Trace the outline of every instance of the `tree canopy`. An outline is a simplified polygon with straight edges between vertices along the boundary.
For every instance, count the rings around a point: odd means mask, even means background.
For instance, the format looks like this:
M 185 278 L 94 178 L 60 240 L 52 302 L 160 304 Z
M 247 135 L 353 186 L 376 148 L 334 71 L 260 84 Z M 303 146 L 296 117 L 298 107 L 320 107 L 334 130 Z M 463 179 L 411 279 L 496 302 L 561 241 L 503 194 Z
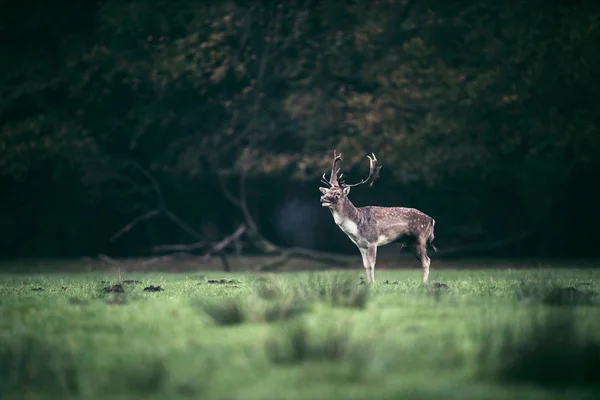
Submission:
M 298 0 L 276 2 L 163 0 L 90 2 L 67 0 L 51 3 L 31 0 L 5 5 L 0 22 L 2 38 L 0 74 L 0 175 L 16 180 L 39 168 L 75 168 L 90 189 L 119 184 L 119 171 L 131 164 L 162 178 L 213 179 L 218 173 L 238 176 L 245 168 L 250 179 L 285 179 L 297 182 L 313 181 L 330 167 L 332 149 L 344 152 L 344 168 L 353 174 L 365 173 L 367 154 L 374 152 L 384 165 L 387 180 L 399 185 L 424 185 L 440 192 L 450 187 L 481 193 L 502 188 L 508 193 L 499 197 L 513 199 L 531 224 L 547 217 L 569 183 L 599 168 L 599 53 L 600 14 L 595 2 L 534 1 L 420 2 L 408 0 L 352 1 L 347 2 Z

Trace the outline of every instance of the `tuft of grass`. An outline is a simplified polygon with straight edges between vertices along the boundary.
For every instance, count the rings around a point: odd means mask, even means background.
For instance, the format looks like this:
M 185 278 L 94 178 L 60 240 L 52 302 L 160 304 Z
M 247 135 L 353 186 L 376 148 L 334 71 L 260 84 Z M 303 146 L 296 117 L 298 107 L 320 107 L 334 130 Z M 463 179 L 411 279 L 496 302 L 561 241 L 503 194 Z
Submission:
M 368 303 L 369 291 L 369 286 L 360 284 L 360 282 L 356 282 L 353 277 L 346 274 L 336 274 L 328 278 L 319 277 L 312 277 L 306 281 L 306 284 L 296 288 L 296 295 L 301 298 L 325 302 L 334 307 L 338 307 L 364 309 Z
M 532 281 L 523 281 L 519 282 L 516 292 L 516 298 L 530 302 L 538 303 L 550 306 L 562 306 L 571 307 L 585 305 L 591 305 L 595 304 L 596 293 L 592 291 L 578 289 L 572 286 L 563 287 L 559 286 L 555 283 L 551 283 Z
M 120 369 L 113 369 L 110 373 L 110 386 L 109 391 L 117 391 L 125 389 L 132 390 L 145 395 L 151 395 L 167 391 L 172 377 L 164 363 L 160 358 L 152 357 L 141 365 L 128 368 L 125 376 Z
M 269 360 L 275 364 L 288 365 L 299 364 L 307 362 L 331 362 L 344 364 L 356 373 L 364 366 L 367 354 L 366 349 L 362 344 L 352 343 L 347 328 L 331 327 L 319 333 L 311 332 L 304 323 L 298 322 L 284 326 L 283 331 L 277 330 L 274 335 L 265 342 L 265 350 Z
M 267 300 L 271 300 L 282 297 L 284 293 L 280 286 L 276 285 L 271 282 L 263 281 L 265 280 L 260 280 L 255 286 L 254 290 L 257 296 L 262 299 Z
M 556 287 L 546 293 L 543 299 L 543 303 L 547 305 L 559 306 L 593 305 L 596 293 L 589 291 L 584 291 L 571 287 L 562 288 Z
M 357 271 L 285 272 L 260 276 L 240 273 L 226 276 L 242 280 L 242 284 L 206 284 L 186 274 L 147 272 L 122 277 L 141 280 L 143 285 L 123 285 L 126 293 L 105 293 L 101 289 L 119 282 L 101 273 L 37 275 L 0 275 L 0 399 L 45 398 L 125 398 L 129 399 L 230 398 L 274 399 L 325 398 L 404 398 L 435 399 L 453 397 L 464 399 L 597 399 L 598 390 L 585 375 L 599 369 L 585 357 L 593 357 L 600 339 L 600 307 L 554 307 L 544 300 L 554 287 L 600 292 L 600 270 L 565 268 L 540 273 L 536 270 L 437 270 L 431 277 L 450 286 L 439 290 L 422 284 L 414 270 L 382 270 L 375 285 L 361 288 Z M 573 311 L 574 336 L 544 339 L 532 331 L 531 309 L 547 314 Z M 567 390 L 551 390 L 537 383 L 544 378 L 526 375 L 551 370 L 545 363 L 578 367 L 575 377 L 567 377 Z M 520 280 L 531 290 L 527 301 L 514 302 Z M 107 299 L 127 295 L 127 306 L 107 305 Z M 168 287 L 158 295 L 142 291 L 149 284 Z M 547 326 L 538 321 L 550 335 L 556 335 L 565 325 Z M 492 379 L 473 379 L 486 367 Z M 206 279 L 221 278 L 221 272 L 206 272 Z M 483 365 L 478 357 L 482 349 L 488 354 Z M 575 350 L 561 349 L 565 343 L 574 342 Z M 512 381 L 525 384 L 505 384 L 512 373 Z M 510 334 L 494 328 L 502 324 Z M 254 286 L 263 279 L 264 288 Z M 30 290 L 42 286 L 44 291 Z
M 310 310 L 308 304 L 295 297 L 290 297 L 288 298 L 269 302 L 263 306 L 263 309 L 258 319 L 256 320 L 260 321 L 271 322 L 292 319 Z
M 497 347 L 491 344 L 492 340 L 485 341 L 480 354 L 480 359 L 484 366 L 484 370 L 501 380 L 513 382 L 526 382 L 548 387 L 570 387 L 592 385 L 600 386 L 600 342 L 588 332 L 578 330 L 575 321 L 575 314 L 571 308 L 560 312 L 548 313 L 541 317 L 534 315 L 530 319 L 530 327 L 522 334 L 514 327 L 506 325 L 500 335 L 500 343 Z M 491 333 L 491 337 L 498 333 Z
M 308 304 L 304 301 L 294 296 L 284 297 L 284 298 L 265 301 L 260 299 L 250 298 L 244 300 L 241 298 L 229 298 L 218 301 L 204 301 L 201 306 L 206 314 L 218 325 L 224 326 L 229 325 L 237 325 L 249 322 L 272 322 L 291 319 L 309 310 Z
M 244 311 L 243 306 L 240 300 L 236 298 L 225 298 L 217 301 L 206 301 L 201 304 L 203 310 L 217 325 L 226 326 L 242 324 L 247 320 L 245 311 Z
M 79 371 L 73 354 L 59 345 L 43 341 L 32 336 L 25 336 L 11 339 L 3 338 L 0 343 L 0 397 L 25 390 L 68 396 L 80 394 L 80 386 Z

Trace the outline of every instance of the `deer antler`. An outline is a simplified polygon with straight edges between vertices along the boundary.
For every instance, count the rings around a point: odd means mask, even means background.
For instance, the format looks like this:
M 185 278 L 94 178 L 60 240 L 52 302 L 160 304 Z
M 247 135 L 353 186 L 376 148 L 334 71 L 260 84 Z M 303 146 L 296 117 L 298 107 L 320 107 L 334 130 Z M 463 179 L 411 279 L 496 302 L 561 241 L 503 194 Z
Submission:
M 338 166 L 338 162 L 343 161 L 342 158 L 342 154 L 337 154 L 335 148 L 334 151 L 334 159 L 332 165 L 331 175 L 328 182 L 326 178 L 324 173 L 321 179 L 322 182 L 330 187 L 340 186 L 339 185 L 338 178 L 337 174 L 339 173 L 340 169 Z
M 380 170 L 382 167 L 378 162 L 374 154 L 372 152 L 372 158 L 368 154 L 367 156 L 370 162 L 370 169 L 369 176 L 365 179 L 355 184 L 347 184 L 343 183 L 343 185 L 349 187 L 353 187 L 361 185 L 366 184 L 370 187 L 372 186 L 375 180 L 379 178 Z

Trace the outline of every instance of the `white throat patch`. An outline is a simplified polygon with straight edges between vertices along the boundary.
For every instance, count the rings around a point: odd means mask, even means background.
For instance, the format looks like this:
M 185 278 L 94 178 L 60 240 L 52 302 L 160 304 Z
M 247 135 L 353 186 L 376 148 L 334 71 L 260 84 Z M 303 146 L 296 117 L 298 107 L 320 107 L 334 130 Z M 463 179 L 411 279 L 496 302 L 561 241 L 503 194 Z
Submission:
M 358 228 L 357 224 L 350 220 L 351 219 L 343 218 L 338 212 L 334 211 L 333 210 L 333 215 L 335 223 L 346 233 L 355 237 L 358 235 Z

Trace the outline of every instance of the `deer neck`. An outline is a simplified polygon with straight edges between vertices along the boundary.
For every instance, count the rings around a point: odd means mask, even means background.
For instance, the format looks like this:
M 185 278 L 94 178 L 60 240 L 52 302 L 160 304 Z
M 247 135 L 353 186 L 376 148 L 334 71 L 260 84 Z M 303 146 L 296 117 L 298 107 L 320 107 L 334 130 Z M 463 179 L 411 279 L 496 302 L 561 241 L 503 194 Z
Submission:
M 336 224 L 343 228 L 346 225 L 353 225 L 358 226 L 360 219 L 360 215 L 359 211 L 352 203 L 347 197 L 342 198 L 336 206 L 337 207 L 331 208 L 332 215 Z

